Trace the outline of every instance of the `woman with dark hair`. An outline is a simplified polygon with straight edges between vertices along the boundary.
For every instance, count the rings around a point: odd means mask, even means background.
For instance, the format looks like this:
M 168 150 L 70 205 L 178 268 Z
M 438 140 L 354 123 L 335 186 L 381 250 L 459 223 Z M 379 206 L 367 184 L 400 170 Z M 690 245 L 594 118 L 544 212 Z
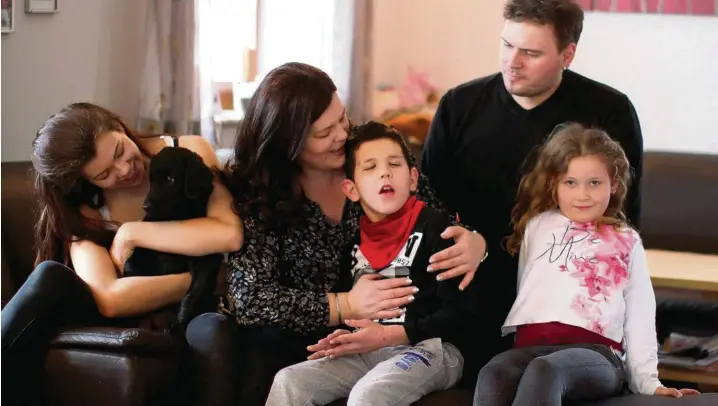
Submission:
M 228 310 L 242 327 L 243 376 L 240 396 L 244 405 L 264 404 L 274 375 L 279 369 L 306 359 L 308 347 L 327 335 L 327 330 L 349 319 L 372 319 L 397 317 L 401 311 L 397 309 L 412 300 L 415 289 L 406 278 L 377 280 L 375 276 L 365 276 L 348 292 L 329 294 L 339 275 L 339 257 L 350 239 L 357 231 L 361 208 L 346 199 L 340 186 L 344 178 L 344 147 L 350 124 L 344 107 L 336 94 L 336 87 L 327 74 L 316 68 L 300 63 L 289 63 L 272 70 L 259 85 L 249 104 L 237 136 L 234 160 L 229 168 L 226 181 L 235 199 L 236 209 L 243 221 L 245 242 L 241 250 L 230 254 L 228 266 Z M 465 275 L 462 288 L 469 283 L 485 253 L 485 244 L 481 236 L 457 225 L 444 231 L 443 238 L 453 238 L 457 244 L 434 256 L 430 271 L 445 270 L 439 277 L 443 279 Z M 422 176 L 419 182 L 418 197 L 435 208 L 442 209 Z M 319 351 L 324 344 L 318 344 L 311 351 Z
M 46 346 L 62 326 L 81 323 L 112 323 L 111 319 L 127 318 L 141 315 L 180 301 L 188 290 L 191 279 L 190 274 L 122 278 L 123 265 L 135 246 L 192 256 L 226 252 L 239 249 L 242 243 L 241 222 L 232 209 L 232 197 L 222 183 L 217 180 L 208 204 L 207 217 L 185 221 L 143 222 L 143 201 L 149 189 L 148 168 L 150 157 L 168 145 L 176 145 L 190 149 L 200 155 L 209 167 L 219 167 L 217 158 L 208 142 L 199 136 L 157 136 L 139 139 L 113 112 L 89 103 L 77 103 L 68 106 L 47 120 L 33 140 L 32 169 L 39 216 L 35 229 L 36 243 L 36 268 L 2 312 L 2 367 L 12 365 L 13 372 L 3 373 L 3 402 L 10 404 L 36 404 L 43 391 L 23 391 L 26 382 L 42 383 Z

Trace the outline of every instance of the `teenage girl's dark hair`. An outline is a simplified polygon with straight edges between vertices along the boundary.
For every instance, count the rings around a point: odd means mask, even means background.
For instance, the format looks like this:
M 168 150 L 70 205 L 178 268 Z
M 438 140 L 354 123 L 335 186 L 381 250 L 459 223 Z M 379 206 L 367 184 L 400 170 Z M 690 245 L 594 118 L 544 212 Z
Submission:
M 557 127 L 540 151 L 537 161 L 532 171 L 522 177 L 517 195 L 517 201 L 512 211 L 513 234 L 507 239 L 507 250 L 514 255 L 519 251 L 527 224 L 534 217 L 543 212 L 558 208 L 557 190 L 560 179 L 567 172 L 569 163 L 573 158 L 592 155 L 599 155 L 606 164 L 612 183 L 616 185 L 616 191 L 611 196 L 605 214 L 597 223 L 612 225 L 617 228 L 625 227 L 627 223 L 623 208 L 630 179 L 630 169 L 629 162 L 621 146 L 603 131 L 584 127 L 580 124 L 568 123 Z
M 32 143 L 32 174 L 34 178 L 34 192 L 38 203 L 37 212 L 38 217 L 35 225 L 36 265 L 45 260 L 55 260 L 69 264 L 69 245 L 72 241 L 89 240 L 108 247 L 112 240 L 114 232 L 108 231 L 105 222 L 86 218 L 81 212 L 82 205 L 97 209 L 104 205 L 104 199 L 101 189 L 82 177 L 81 170 L 96 154 L 95 142 L 98 136 L 107 132 L 116 131 L 124 133 L 146 154 L 138 142 L 137 136 L 117 115 L 99 106 L 89 103 L 74 103 L 64 108 L 46 121 L 37 133 Z
M 298 183 L 300 168 L 297 159 L 312 128 L 312 124 L 321 116 L 331 103 L 336 87 L 328 75 L 319 69 L 306 64 L 293 62 L 282 65 L 270 71 L 261 82 L 250 100 L 236 137 L 234 152 L 234 158 L 223 177 L 235 200 L 235 210 L 241 218 L 255 217 L 261 227 L 275 228 L 288 223 L 295 224 L 301 220 L 301 216 L 297 211 L 304 197 Z
M 345 145 L 346 158 L 345 163 L 345 170 L 347 179 L 353 180 L 356 163 L 356 152 L 363 143 L 376 140 L 384 139 L 388 139 L 398 144 L 401 148 L 405 160 L 410 168 L 415 166 L 413 157 L 403 137 L 399 131 L 394 128 L 378 122 L 372 121 L 352 127 L 348 138 Z

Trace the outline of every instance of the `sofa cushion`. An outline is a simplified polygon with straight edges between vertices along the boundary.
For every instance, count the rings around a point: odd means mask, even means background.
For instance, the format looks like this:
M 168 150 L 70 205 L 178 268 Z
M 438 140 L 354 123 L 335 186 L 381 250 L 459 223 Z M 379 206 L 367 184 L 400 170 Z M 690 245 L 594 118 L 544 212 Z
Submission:
M 34 267 L 34 242 L 33 225 L 35 221 L 35 204 L 30 173 L 31 166 L 29 162 L 2 162 L 1 175 L 2 194 L 0 194 L 2 202 L 0 206 L 2 210 L 2 249 L 3 259 L 11 274 L 9 278 L 16 289 L 23 284 Z
M 423 398 L 414 404 L 417 406 L 431 406 L 452 405 L 461 406 L 466 405 L 468 406 L 472 405 L 473 399 L 473 394 L 471 391 L 463 389 L 451 389 L 432 393 L 431 393 L 423 397 Z M 331 403 L 330 406 L 343 406 L 347 404 L 346 398 Z
M 151 406 L 181 406 L 189 404 L 191 386 L 183 381 L 183 373 L 186 369 L 182 357 L 170 354 L 147 356 L 140 356 L 114 353 L 98 347 L 94 350 L 83 349 L 49 348 L 46 360 L 46 396 L 52 405 Z
M 666 405 L 677 406 L 713 406 L 718 404 L 718 393 L 711 394 L 703 394 L 699 396 L 685 396 L 680 399 L 652 396 L 629 395 L 592 402 L 565 402 L 569 406 L 662 406 Z M 471 406 L 473 401 L 473 393 L 467 390 L 457 389 L 448 390 L 432 393 L 423 398 L 414 405 L 418 406 L 438 406 L 442 405 Z M 346 405 L 346 400 L 342 399 L 331 404 L 331 406 L 341 406 Z
M 573 406 L 605 406 L 713 406 L 718 404 L 718 393 L 710 393 L 696 396 L 684 396 L 679 399 L 669 397 L 642 395 L 632 395 L 620 397 L 616 397 L 600 401 L 593 402 L 569 403 L 566 405 Z

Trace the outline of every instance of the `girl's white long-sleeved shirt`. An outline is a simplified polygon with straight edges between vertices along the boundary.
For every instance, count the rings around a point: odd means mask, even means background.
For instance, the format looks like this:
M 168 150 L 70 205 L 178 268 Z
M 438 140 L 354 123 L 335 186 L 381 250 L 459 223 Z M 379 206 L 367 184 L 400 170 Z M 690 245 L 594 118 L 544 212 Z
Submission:
M 635 393 L 652 395 L 660 384 L 657 369 L 657 342 L 655 324 L 655 297 L 647 268 L 644 249 L 638 234 L 631 228 L 619 230 L 604 224 L 597 229 L 594 223 L 575 223 L 556 210 L 541 214 L 530 220 L 526 228 L 519 256 L 518 283 L 518 295 L 502 328 L 503 335 L 514 332 L 518 326 L 535 323 L 558 322 L 587 329 L 623 345 L 625 364 L 631 390 Z

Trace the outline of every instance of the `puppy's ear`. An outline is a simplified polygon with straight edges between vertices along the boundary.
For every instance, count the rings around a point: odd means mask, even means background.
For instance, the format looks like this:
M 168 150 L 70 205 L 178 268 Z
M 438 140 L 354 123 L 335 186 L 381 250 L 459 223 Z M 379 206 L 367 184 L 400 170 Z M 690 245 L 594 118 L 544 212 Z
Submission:
M 205 194 L 208 196 L 211 194 L 213 187 L 212 183 L 213 177 L 211 170 L 205 165 L 201 158 L 197 155 L 189 158 L 184 179 L 184 184 L 185 194 L 188 198 L 193 199 L 197 198 Z

